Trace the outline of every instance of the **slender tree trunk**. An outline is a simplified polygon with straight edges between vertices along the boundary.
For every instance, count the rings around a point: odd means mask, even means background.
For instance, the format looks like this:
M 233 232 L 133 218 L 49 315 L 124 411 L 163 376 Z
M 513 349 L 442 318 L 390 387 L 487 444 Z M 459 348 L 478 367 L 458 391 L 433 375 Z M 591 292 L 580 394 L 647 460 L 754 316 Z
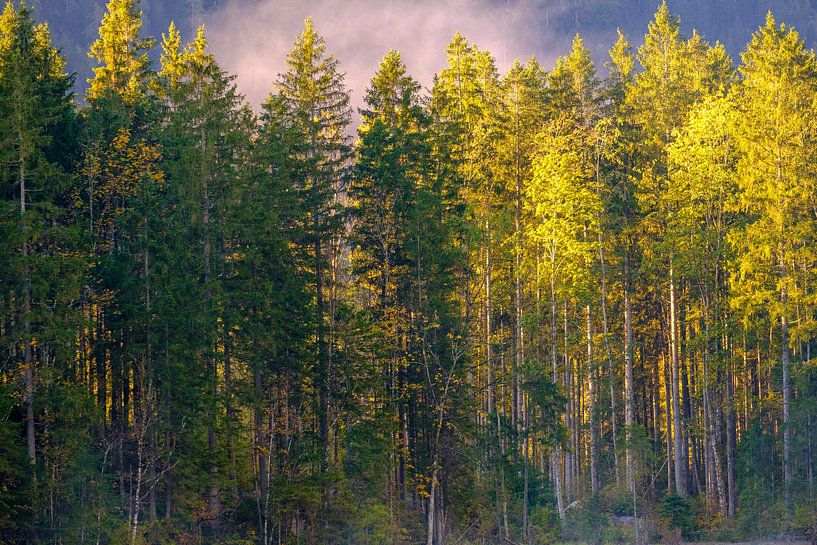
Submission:
M 596 374 L 593 351 L 592 311 L 589 304 L 586 308 L 587 357 L 588 361 L 589 395 L 590 455 L 591 490 L 594 495 L 599 491 L 600 487 L 598 464 L 598 436 L 596 406 Z
M 153 373 L 152 358 L 152 332 L 151 328 L 152 318 L 152 299 L 150 279 L 150 254 L 147 246 L 148 222 L 145 218 L 145 245 L 143 258 L 144 262 L 145 292 L 146 321 L 145 328 L 145 362 L 143 366 L 145 373 L 152 377 Z M 156 491 L 157 487 L 156 462 L 156 442 L 152 424 L 147 430 L 148 463 L 148 481 L 150 485 L 148 495 L 150 520 L 155 520 L 157 516 L 157 496 Z M 151 388 L 143 397 L 144 403 L 150 403 L 151 419 L 153 415 L 153 392 Z
M 633 344 L 632 317 L 632 306 L 630 294 L 629 267 L 629 259 L 625 256 L 625 285 L 624 289 L 625 325 L 625 415 L 626 441 L 626 475 L 628 490 L 635 492 L 635 463 L 633 449 L 633 436 L 635 405 L 634 401 Z
M 567 395 L 565 423 L 571 439 L 571 447 L 565 455 L 564 469 L 565 481 L 565 492 L 568 503 L 572 503 L 575 491 L 575 485 L 578 467 L 577 458 L 579 450 L 578 429 L 578 403 L 579 397 L 574 390 L 574 375 L 568 349 L 568 302 L 563 301 L 563 323 L 562 338 L 564 351 L 563 358 L 563 377 L 565 389 Z
M 783 396 L 783 464 L 784 494 L 787 511 L 791 514 L 792 504 L 792 495 L 791 490 L 792 478 L 791 455 L 791 413 L 790 409 L 791 403 L 789 327 L 786 308 L 788 301 L 788 295 L 784 285 L 780 295 L 782 309 L 780 321 L 780 336 Z
M 36 465 L 36 447 L 34 401 L 34 363 L 31 333 L 31 281 L 28 262 L 29 252 L 28 242 L 26 178 L 25 159 L 21 154 L 19 161 L 18 180 L 20 187 L 20 221 L 22 236 L 21 252 L 23 261 L 22 274 L 23 293 L 22 304 L 24 377 L 26 420 L 26 436 L 27 452 L 29 460 L 32 465 Z
M 731 519 L 736 515 L 737 503 L 737 486 L 736 463 L 736 412 L 734 394 L 734 376 L 730 369 L 727 379 L 727 427 L 726 431 L 727 449 L 727 473 L 728 495 L 728 509 L 727 514 Z
M 687 480 L 686 471 L 686 449 L 682 424 L 679 388 L 680 375 L 679 370 L 679 357 L 677 311 L 676 289 L 674 275 L 674 267 L 670 265 L 670 334 L 672 373 L 672 384 L 671 389 L 672 395 L 673 431 L 675 485 L 677 494 L 683 497 L 687 496 L 686 484 Z
M 485 352 L 486 358 L 485 362 L 488 380 L 487 396 L 488 413 L 490 413 L 494 403 L 493 397 L 492 372 L 493 363 L 492 348 L 492 321 L 491 278 L 492 261 L 491 242 L 491 230 L 489 222 L 486 219 L 485 224 L 486 239 L 484 284 L 485 282 Z
M 524 471 L 523 479 L 522 524 L 522 539 L 526 544 L 529 540 L 529 515 L 528 511 L 529 495 L 529 440 L 527 435 L 528 429 L 528 413 L 526 410 L 524 416 L 523 451 L 523 473 Z
M 664 379 L 665 401 L 666 447 L 667 473 L 667 491 L 670 492 L 673 488 L 674 472 L 673 440 L 672 442 L 673 435 L 671 393 L 671 371 L 665 354 L 662 355 L 664 371 L 663 377 Z
M 603 338 L 607 360 L 608 376 L 610 395 L 612 452 L 613 456 L 614 472 L 616 484 L 620 484 L 619 460 L 618 456 L 617 437 L 617 419 L 615 385 L 612 352 L 610 345 L 609 338 L 607 308 L 606 266 L 604 254 L 603 239 L 600 231 L 599 233 L 599 254 L 601 270 L 601 299 Z
M 551 324 L 551 349 L 552 371 L 552 380 L 554 385 L 558 384 L 557 353 L 557 320 L 556 316 L 557 310 L 556 302 L 555 271 L 551 267 L 550 288 Z M 553 476 L 555 497 L 556 495 L 557 511 L 561 522 L 564 521 L 565 513 L 563 495 L 563 486 L 561 476 L 561 462 L 560 458 L 561 450 L 560 445 L 555 445 L 551 457 L 551 468 Z M 553 264 L 555 259 L 552 255 L 551 264 Z

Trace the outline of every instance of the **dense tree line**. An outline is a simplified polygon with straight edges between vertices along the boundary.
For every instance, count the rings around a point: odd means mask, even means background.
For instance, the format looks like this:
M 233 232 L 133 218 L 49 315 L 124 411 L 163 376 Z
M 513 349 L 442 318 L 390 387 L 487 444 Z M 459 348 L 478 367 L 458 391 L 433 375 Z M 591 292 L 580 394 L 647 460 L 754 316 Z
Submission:
M 111 0 L 89 54 L 97 66 L 80 107 L 63 58 L 25 3 L 7 3 L 0 18 L 0 539 L 9 543 L 458 543 L 544 543 L 559 539 L 649 539 L 662 532 L 725 537 L 808 529 L 814 522 L 817 367 L 814 360 L 817 274 L 817 61 L 793 29 L 768 16 L 735 66 L 722 45 L 680 31 L 680 21 L 662 4 L 637 49 L 619 32 L 602 78 L 580 36 L 549 72 L 532 58 L 500 73 L 491 54 L 456 34 L 445 52 L 448 61 L 427 92 L 408 74 L 398 51 L 388 51 L 370 82 L 355 137 L 351 137 L 352 108 L 342 71 L 309 18 L 262 107 L 253 111 L 209 50 L 203 27 L 187 45 L 173 24 L 159 40 L 144 36 L 137 0 Z

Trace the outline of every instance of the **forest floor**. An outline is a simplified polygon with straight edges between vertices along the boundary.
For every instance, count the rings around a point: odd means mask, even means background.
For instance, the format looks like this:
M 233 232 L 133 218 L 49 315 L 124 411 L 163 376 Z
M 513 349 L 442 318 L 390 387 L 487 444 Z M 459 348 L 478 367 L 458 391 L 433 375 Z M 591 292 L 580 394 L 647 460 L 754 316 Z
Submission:
M 744 542 L 688 542 L 683 545 L 811 545 L 806 541 L 788 541 L 781 539 L 776 540 L 766 540 L 751 542 L 748 541 Z

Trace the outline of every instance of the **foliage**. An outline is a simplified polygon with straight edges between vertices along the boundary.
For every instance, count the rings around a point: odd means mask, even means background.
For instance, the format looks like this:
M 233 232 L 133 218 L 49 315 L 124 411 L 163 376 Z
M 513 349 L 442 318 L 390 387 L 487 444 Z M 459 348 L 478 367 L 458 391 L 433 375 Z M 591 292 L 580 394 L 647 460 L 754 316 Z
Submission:
M 110 0 L 89 56 L 98 63 L 83 104 L 75 104 L 65 60 L 25 3 L 8 3 L 0 16 L 0 492 L 0 542 L 240 544 L 534 543 L 756 538 L 771 532 L 803 532 L 813 523 L 817 436 L 815 167 L 817 64 L 798 33 L 769 15 L 734 69 L 724 47 L 684 28 L 665 3 L 658 8 L 639 48 L 619 31 L 603 80 L 581 35 L 548 73 L 533 57 L 501 73 L 492 54 L 457 33 L 446 49 L 444 66 L 427 92 L 410 74 L 399 51 L 387 52 L 366 89 L 354 141 L 349 135 L 352 99 L 342 69 L 311 19 L 306 20 L 266 101 L 254 111 L 209 48 L 204 26 L 185 44 L 183 26 L 170 25 L 155 56 L 141 5 L 134 0 Z M 587 13 L 606 13 L 599 2 L 590 2 Z

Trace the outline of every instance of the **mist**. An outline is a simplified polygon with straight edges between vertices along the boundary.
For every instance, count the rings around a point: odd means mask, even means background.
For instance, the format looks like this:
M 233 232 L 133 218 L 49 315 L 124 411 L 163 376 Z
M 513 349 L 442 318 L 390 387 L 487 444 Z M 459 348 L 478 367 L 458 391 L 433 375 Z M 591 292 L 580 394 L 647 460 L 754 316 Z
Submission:
M 278 75 L 286 70 L 285 58 L 302 29 L 306 17 L 311 16 L 319 33 L 325 38 L 328 52 L 334 55 L 352 93 L 354 107 L 361 106 L 363 94 L 380 61 L 390 48 L 400 51 L 409 73 L 424 86 L 431 86 L 433 76 L 446 65 L 445 48 L 455 33 L 459 32 L 482 49 L 487 49 L 496 57 L 498 69 L 503 72 L 517 58 L 524 60 L 534 54 L 547 67 L 570 47 L 569 40 L 549 35 L 543 23 L 543 7 L 533 8 L 527 3 L 507 2 L 502 5 L 484 0 L 422 0 L 411 2 L 396 0 L 262 0 L 255 2 L 234 2 L 208 15 L 205 20 L 210 46 L 222 67 L 229 72 L 237 74 L 239 88 L 251 104 L 258 105 L 268 96 Z M 551 15 L 544 13 L 544 21 Z

